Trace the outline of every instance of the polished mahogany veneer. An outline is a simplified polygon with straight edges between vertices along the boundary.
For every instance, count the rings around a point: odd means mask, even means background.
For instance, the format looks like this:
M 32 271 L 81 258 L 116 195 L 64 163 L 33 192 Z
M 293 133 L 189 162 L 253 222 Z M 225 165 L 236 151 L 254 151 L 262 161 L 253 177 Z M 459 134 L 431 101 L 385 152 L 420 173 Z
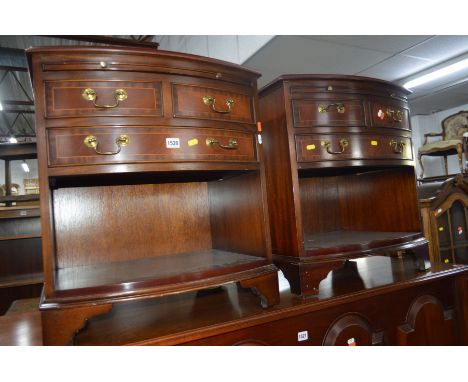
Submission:
M 217 129 L 174 129 L 138 127 L 124 128 L 113 126 L 104 128 L 76 128 L 64 129 L 54 128 L 48 130 L 49 156 L 49 166 L 57 166 L 87 164 L 114 163 L 161 162 L 208 161 L 257 162 L 255 142 L 251 132 L 225 131 Z M 128 145 L 121 148 L 119 155 L 101 155 L 83 144 L 86 137 L 92 136 L 96 138 L 99 151 L 109 152 L 118 148 L 116 141 L 122 135 L 129 137 Z M 206 144 L 207 140 L 217 140 L 221 145 L 228 146 L 230 142 L 236 141 L 236 150 L 225 150 L 218 145 L 210 146 Z M 168 147 L 166 139 L 178 139 L 179 148 Z
M 108 116 L 112 115 L 119 116 L 144 115 L 155 116 L 162 116 L 163 112 L 162 107 L 162 82 L 105 81 L 45 81 L 44 86 L 46 97 L 45 114 L 46 118 L 55 118 L 89 116 Z M 116 108 L 99 108 L 94 105 L 111 105 L 115 103 L 115 91 L 123 87 L 128 97 Z M 85 89 L 94 89 L 96 96 L 95 102 L 90 101 L 82 96 Z
M 375 256 L 348 261 L 343 268 L 332 271 L 322 283 L 319 294 L 312 298 L 301 299 L 291 294 L 286 280 L 280 279 L 281 302 L 267 311 L 262 311 L 251 294 L 232 285 L 208 291 L 195 292 L 177 296 L 168 296 L 161 299 L 121 304 L 110 314 L 91 319 L 87 328 L 76 337 L 75 343 L 81 345 L 120 345 L 124 344 L 147 345 L 280 345 L 286 346 L 335 345 L 353 346 L 372 345 L 464 345 L 468 344 L 467 298 L 468 284 L 466 280 L 467 268 L 435 263 L 431 270 L 421 272 L 415 269 L 410 259 Z M 112 336 L 116 331 L 121 335 Z
M 397 255 L 404 253 L 413 255 L 418 268 L 425 268 L 424 260 L 427 256 L 427 243 L 422 235 L 417 202 L 413 152 L 407 98 L 408 90 L 387 82 L 364 77 L 329 75 L 283 75 L 260 91 L 260 114 L 262 122 L 272 243 L 275 262 L 283 271 L 290 282 L 292 292 L 305 295 L 318 293 L 319 283 L 330 270 L 341 266 L 347 258 L 382 253 Z
M 334 270 L 322 281 L 319 294 L 311 298 L 302 299 L 290 293 L 288 282 L 280 278 L 281 303 L 265 311 L 260 307 L 254 295 L 232 283 L 216 288 L 117 304 L 109 314 L 91 318 L 86 327 L 74 339 L 74 345 L 277 345 L 285 346 L 336 345 L 352 346 L 381 345 L 468 345 L 468 267 L 436 263 L 427 271 L 416 271 L 410 259 L 375 256 L 348 261 L 343 268 Z M 15 304 L 16 312 L 0 317 L 0 345 L 42 345 L 42 336 L 40 330 L 41 318 L 37 311 L 21 313 L 17 311 L 27 306 L 27 302 Z
M 262 147 L 257 138 L 257 74 L 239 66 L 203 57 L 143 49 L 52 47 L 31 49 L 27 51 L 36 99 L 37 138 L 41 196 L 45 285 L 41 305 L 44 340 L 46 344 L 67 344 L 90 316 L 107 313 L 116 302 L 143 299 L 213 287 L 234 281 L 255 291 L 263 307 L 274 305 L 279 299 L 277 269 L 272 262 Z

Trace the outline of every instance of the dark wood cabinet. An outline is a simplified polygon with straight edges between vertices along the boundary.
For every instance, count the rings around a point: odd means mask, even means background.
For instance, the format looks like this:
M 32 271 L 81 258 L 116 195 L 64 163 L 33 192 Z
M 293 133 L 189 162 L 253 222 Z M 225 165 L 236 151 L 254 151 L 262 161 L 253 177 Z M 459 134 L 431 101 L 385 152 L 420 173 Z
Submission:
M 424 182 L 418 186 L 418 194 L 425 237 L 429 240 L 430 255 L 431 261 L 458 264 L 468 264 L 468 235 L 466 231 L 468 227 L 468 180 L 465 174 L 460 174 L 455 177 L 448 178 L 444 181 L 440 181 Z
M 234 345 L 280 345 L 284 346 L 337 345 L 351 346 L 388 345 L 468 345 L 468 329 L 467 268 L 436 263 L 430 271 L 422 272 L 414 269 L 411 259 L 374 256 L 346 262 L 346 267 L 332 271 L 322 284 L 318 295 L 312 298 L 301 299 L 291 293 L 286 280 L 280 278 L 281 300 L 279 304 L 265 311 L 259 307 L 253 295 L 232 284 L 214 290 L 197 292 L 176 296 L 168 296 L 161 299 L 127 303 L 116 306 L 112 313 L 90 319 L 88 326 L 76 336 L 75 341 L 77 345 Z
M 320 281 L 333 269 L 342 266 L 346 259 L 367 255 L 384 254 L 413 256 L 417 268 L 426 268 L 427 242 L 423 236 L 419 217 L 411 133 L 406 90 L 388 82 L 362 77 L 326 75 L 284 75 L 260 90 L 260 111 L 266 168 L 268 199 L 274 260 L 290 282 L 293 293 L 305 295 L 318 293 Z
M 108 312 L 116 302 L 144 299 L 213 287 L 235 281 L 256 292 L 264 308 L 278 303 L 277 268 L 272 264 L 262 147 L 257 138 L 257 74 L 238 66 L 202 57 L 140 49 L 56 47 L 31 49 L 27 52 L 35 95 L 38 153 L 40 176 L 45 284 L 41 306 L 44 340 L 45 344 L 67 344 L 89 317 Z
M 37 158 L 36 145 L 33 143 L 21 143 L 19 144 L 1 144 L 0 149 L 0 160 L 5 161 L 5 181 L 1 181 L 4 185 L 5 195 L 0 195 L 0 315 L 4 314 L 15 300 L 39 297 L 42 289 L 43 276 L 42 271 L 41 234 L 40 214 L 38 202 L 40 195 L 30 194 L 12 195 L 12 164 L 16 161 L 23 161 Z M 26 182 L 24 188 L 26 194 L 29 190 Z
M 43 284 L 41 244 L 41 232 L 39 210 L 38 206 L 19 206 L 17 207 L 10 207 L 0 208 L 0 315 L 4 314 L 15 300 L 35 297 L 39 297 Z
M 284 278 L 280 277 L 281 302 L 265 310 L 260 307 L 256 297 L 246 289 L 232 283 L 215 288 L 165 296 L 155 299 L 137 299 L 116 304 L 110 313 L 90 318 L 87 324 L 73 339 L 75 345 L 228 345 L 247 346 L 276 345 L 288 346 L 335 345 L 353 346 L 384 345 L 468 345 L 468 267 L 439 263 L 434 263 L 430 271 L 417 271 L 409 258 L 371 256 L 348 261 L 344 267 L 332 271 L 322 283 L 319 294 L 311 298 L 302 299 L 290 293 L 289 284 Z M 38 312 L 28 312 L 0 317 L 0 345 L 24 344 L 39 345 L 43 342 L 40 330 L 41 318 Z

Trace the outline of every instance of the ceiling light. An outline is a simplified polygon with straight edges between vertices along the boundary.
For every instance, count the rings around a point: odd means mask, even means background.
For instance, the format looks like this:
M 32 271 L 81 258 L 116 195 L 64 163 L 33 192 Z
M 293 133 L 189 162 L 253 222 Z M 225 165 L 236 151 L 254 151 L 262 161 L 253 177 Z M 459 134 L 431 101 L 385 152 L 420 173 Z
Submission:
M 24 172 L 29 173 L 30 171 L 28 164 L 27 165 L 26 161 L 23 160 L 22 164 L 21 165 L 24 171 Z
M 3 106 L 1 102 L 0 103 L 0 111 L 4 110 L 3 109 Z
M 468 68 L 468 58 L 463 60 L 447 66 L 424 75 L 416 78 L 410 81 L 405 83 L 403 86 L 408 89 L 412 89 L 413 88 L 434 80 L 444 77 L 462 70 Z
M 16 138 L 12 136 L 12 137 L 9 138 L 9 142 L 12 143 L 18 143 L 17 139 Z

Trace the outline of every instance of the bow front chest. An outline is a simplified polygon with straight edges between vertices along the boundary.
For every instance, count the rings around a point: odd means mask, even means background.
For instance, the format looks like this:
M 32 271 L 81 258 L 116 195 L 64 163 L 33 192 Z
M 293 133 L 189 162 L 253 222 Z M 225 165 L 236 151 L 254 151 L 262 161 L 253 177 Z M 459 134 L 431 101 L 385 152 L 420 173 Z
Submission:
M 90 316 L 107 313 L 114 303 L 213 287 L 233 281 L 256 291 L 264 308 L 278 302 L 277 269 L 272 263 L 261 146 L 258 142 L 256 125 L 258 99 L 256 85 L 258 74 L 235 65 L 202 57 L 144 49 L 110 48 L 54 47 L 29 49 L 27 53 L 35 93 L 45 282 L 41 306 L 45 344 L 67 344 Z
M 281 268 L 291 284 L 291 291 L 300 294 L 317 294 L 320 282 L 332 269 L 341 267 L 347 259 L 377 254 L 408 255 L 413 257 L 418 268 L 426 268 L 427 242 L 422 236 L 419 218 L 408 103 L 406 97 L 409 91 L 388 82 L 364 77 L 329 75 L 284 75 L 260 90 L 260 106 L 266 164 L 272 243 L 275 263 Z

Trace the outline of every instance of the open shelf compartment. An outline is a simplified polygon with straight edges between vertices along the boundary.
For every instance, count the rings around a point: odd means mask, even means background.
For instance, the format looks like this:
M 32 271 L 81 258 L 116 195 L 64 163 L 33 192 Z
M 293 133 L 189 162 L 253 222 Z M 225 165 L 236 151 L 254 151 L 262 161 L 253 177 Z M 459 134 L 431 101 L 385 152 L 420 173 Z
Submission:
M 331 254 L 345 254 L 387 247 L 406 243 L 421 237 L 414 182 L 414 171 L 412 167 L 385 167 L 381 168 L 361 168 L 326 171 L 308 171 L 299 173 L 299 182 L 304 241 L 305 256 L 317 256 Z
M 200 182 L 200 174 L 196 173 L 192 178 L 186 174 L 179 179 L 173 172 L 166 178 L 160 174 L 142 174 L 131 178 L 112 175 L 88 184 L 80 177 L 55 180 L 51 189 L 55 238 L 55 298 L 77 300 L 124 296 L 139 290 L 169 291 L 173 288 L 179 290 L 181 285 L 211 286 L 214 280 L 236 281 L 241 274 L 264 267 L 271 267 L 271 257 L 262 200 L 260 171 L 235 171 L 205 175 Z

